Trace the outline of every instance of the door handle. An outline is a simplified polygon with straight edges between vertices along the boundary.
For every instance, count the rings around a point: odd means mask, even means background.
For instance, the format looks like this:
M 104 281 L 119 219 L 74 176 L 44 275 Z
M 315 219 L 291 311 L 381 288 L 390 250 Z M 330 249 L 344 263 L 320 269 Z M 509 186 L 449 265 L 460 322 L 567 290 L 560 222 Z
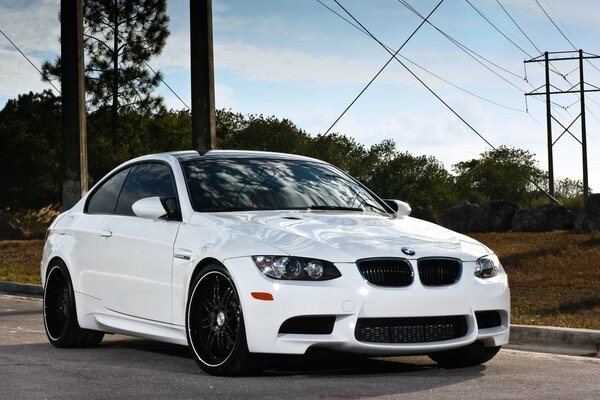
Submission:
M 108 230 L 101 230 L 100 232 L 100 236 L 106 238 L 108 238 L 112 236 L 112 231 L 109 230 L 111 229 L 106 229 Z

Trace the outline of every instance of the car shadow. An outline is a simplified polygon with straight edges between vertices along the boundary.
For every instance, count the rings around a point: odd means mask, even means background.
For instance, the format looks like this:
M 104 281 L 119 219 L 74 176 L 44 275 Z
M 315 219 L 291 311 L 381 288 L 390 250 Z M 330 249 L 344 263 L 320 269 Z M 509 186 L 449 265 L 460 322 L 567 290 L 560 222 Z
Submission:
M 308 376 L 375 375 L 403 374 L 438 370 L 453 371 L 444 369 L 425 356 L 379 357 L 370 357 L 323 349 L 310 349 L 305 355 L 280 355 L 262 354 L 258 355 L 255 369 L 247 376 L 264 377 L 304 375 Z M 115 349 L 129 349 L 175 357 L 189 359 L 193 358 L 188 347 L 184 346 L 148 340 L 127 337 L 127 339 L 105 340 L 100 347 Z M 469 371 L 470 375 L 482 375 L 486 367 L 481 365 L 471 368 L 461 369 L 461 371 Z

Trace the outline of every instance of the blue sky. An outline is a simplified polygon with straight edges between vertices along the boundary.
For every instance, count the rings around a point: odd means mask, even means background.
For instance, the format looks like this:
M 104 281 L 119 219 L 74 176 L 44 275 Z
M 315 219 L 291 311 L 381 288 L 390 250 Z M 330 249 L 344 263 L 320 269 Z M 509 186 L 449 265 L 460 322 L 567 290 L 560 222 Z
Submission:
M 523 60 L 540 55 L 502 9 L 502 5 L 540 51 L 563 51 L 574 49 L 544 14 L 542 7 L 574 45 L 590 53 L 600 54 L 600 8 L 593 0 L 468 0 L 445 0 L 430 19 L 435 26 L 504 70 L 483 61 L 495 74 L 470 57 L 431 26 L 424 25 L 399 54 L 462 89 L 456 88 L 408 62 L 410 68 L 494 145 L 505 145 L 526 149 L 536 154 L 542 168 L 547 168 L 545 104 L 542 97 L 528 99 L 527 113 L 524 94 L 544 84 L 543 66 L 528 63 L 526 80 Z M 314 0 L 213 0 L 216 100 L 218 108 L 229 108 L 236 112 L 262 114 L 290 119 L 311 135 L 324 132 L 390 56 L 373 41 Z M 435 156 L 450 170 L 454 163 L 475 157 L 490 148 L 397 63 L 392 63 L 333 129 L 353 137 L 367 146 L 388 138 L 395 140 L 399 149 L 417 155 Z M 59 52 L 58 0 L 0 1 L 0 27 L 39 65 L 46 59 L 53 59 Z M 165 79 L 186 102 L 190 104 L 189 53 L 189 0 L 170 0 L 168 4 L 171 35 L 162 54 L 149 64 L 164 71 Z M 383 42 L 396 49 L 422 21 L 397 0 L 338 0 Z M 22 93 L 48 88 L 31 66 L 0 35 L 0 105 Z M 586 97 L 590 186 L 596 191 L 600 190 L 600 93 L 589 93 Z M 565 135 L 555 145 L 555 176 L 581 179 L 581 147 L 573 137 Z M 577 95 L 553 96 L 555 117 L 566 126 L 580 113 Z M 568 80 L 553 72 L 552 84 L 564 89 L 579 82 L 577 63 L 564 61 L 553 64 Z M 585 81 L 600 87 L 600 60 L 584 64 Z M 408 0 L 409 4 L 426 16 L 438 1 Z M 184 107 L 164 86 L 158 89 L 170 108 Z M 474 6 L 496 25 L 514 44 L 500 34 L 469 5 Z M 556 122 L 553 126 L 556 139 L 563 130 Z M 321 1 L 342 13 L 333 0 Z M 572 132 L 579 138 L 579 121 Z

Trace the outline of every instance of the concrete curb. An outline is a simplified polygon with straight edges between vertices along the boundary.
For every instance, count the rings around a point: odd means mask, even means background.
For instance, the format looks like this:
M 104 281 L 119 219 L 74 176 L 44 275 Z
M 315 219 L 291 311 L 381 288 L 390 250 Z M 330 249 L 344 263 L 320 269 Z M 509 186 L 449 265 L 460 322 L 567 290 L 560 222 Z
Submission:
M 510 334 L 510 343 L 505 347 L 509 349 L 559 354 L 600 357 L 600 330 L 594 330 L 551 327 L 521 325 L 511 325 Z M 26 296 L 41 297 L 43 293 L 42 285 L 24 284 L 14 282 L 0 281 L 0 293 Z
M 510 332 L 510 344 L 506 347 L 517 350 L 526 350 L 551 353 L 600 357 L 600 331 L 595 330 L 523 325 L 512 325 Z
M 6 281 L 0 281 L 0 293 L 5 293 L 17 295 L 32 296 L 43 296 L 43 289 L 41 285 L 30 284 L 26 284 L 14 282 Z

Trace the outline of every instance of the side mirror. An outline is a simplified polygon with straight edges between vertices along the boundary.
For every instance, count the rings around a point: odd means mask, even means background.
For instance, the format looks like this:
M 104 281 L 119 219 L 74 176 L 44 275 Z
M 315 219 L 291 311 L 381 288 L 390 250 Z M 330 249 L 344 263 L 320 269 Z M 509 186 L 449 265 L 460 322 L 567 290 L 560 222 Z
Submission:
M 409 216 L 412 210 L 409 204 L 405 202 L 399 200 L 389 199 L 385 199 L 386 204 L 395 212 L 397 218 L 406 217 L 404 216 Z
M 151 219 L 158 219 L 168 214 L 168 213 L 159 197 L 147 197 L 149 198 L 144 198 L 137 201 L 132 205 L 132 209 L 135 215 L 139 217 Z

